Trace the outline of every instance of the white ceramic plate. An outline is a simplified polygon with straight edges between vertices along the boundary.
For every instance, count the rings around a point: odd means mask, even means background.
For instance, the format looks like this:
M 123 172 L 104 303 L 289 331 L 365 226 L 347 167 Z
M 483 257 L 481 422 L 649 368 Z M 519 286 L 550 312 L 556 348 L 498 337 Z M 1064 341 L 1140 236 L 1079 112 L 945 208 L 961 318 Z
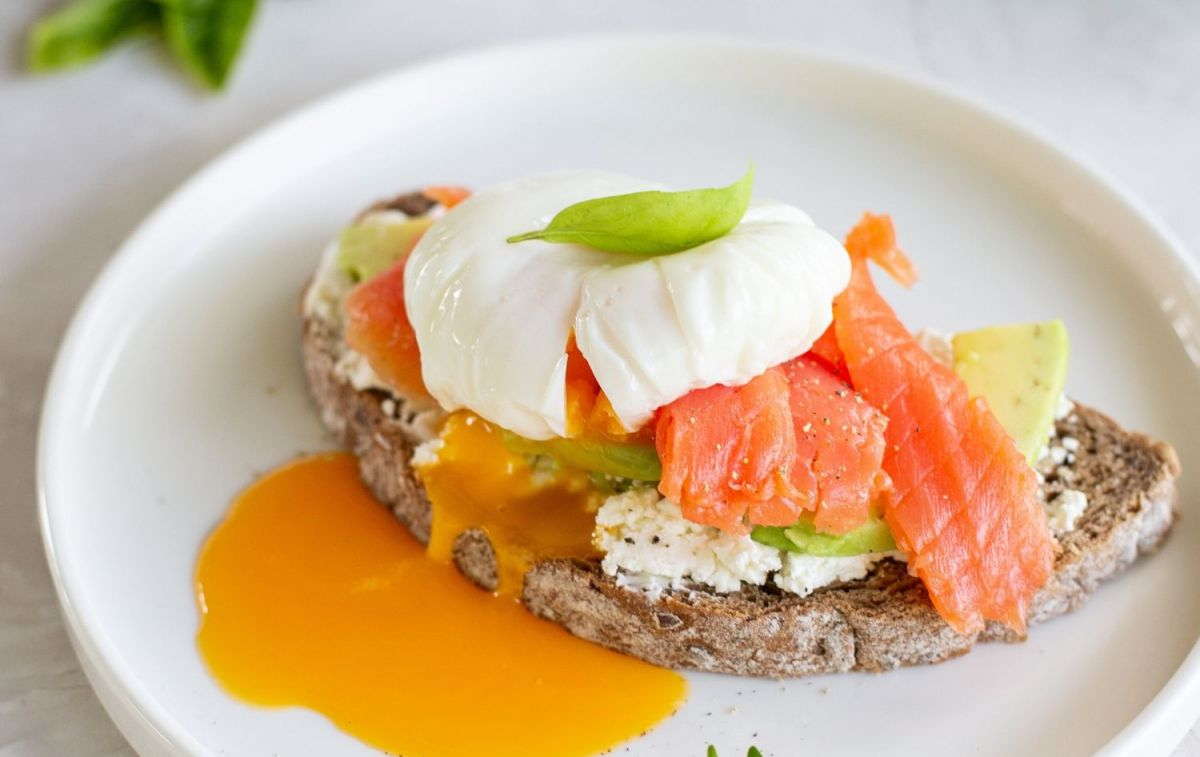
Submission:
M 324 243 L 358 209 L 378 197 L 436 181 L 482 186 L 517 175 L 568 167 L 610 168 L 690 187 L 738 177 L 753 156 L 760 193 L 796 202 L 838 234 L 865 209 L 889 211 L 924 278 L 912 294 L 889 290 L 909 324 L 954 328 L 1061 316 L 1074 340 L 1069 393 L 1176 444 L 1186 470 L 1200 470 L 1197 340 L 1200 306 L 1197 272 L 1163 228 L 1108 182 L 1009 118 L 941 89 L 854 64 L 725 41 L 686 39 L 594 39 L 479 52 L 388 75 L 307 108 L 232 150 L 169 198 L 126 243 L 88 296 L 66 338 L 50 387 L 40 441 L 43 532 L 68 624 L 91 681 L 126 736 L 143 753 L 244 754 L 371 753 L 309 710 L 261 710 L 232 701 L 209 678 L 192 643 L 197 621 L 190 583 L 196 551 L 235 493 L 260 473 L 295 454 L 331 447 L 307 398 L 299 362 L 297 296 Z M 693 674 L 687 707 L 629 748 L 642 755 L 701 755 L 708 742 L 739 755 L 753 742 L 767 754 L 875 754 L 897 750 L 935 754 L 1148 753 L 1168 751 L 1200 712 L 1200 591 L 1200 535 L 1194 515 L 1195 478 L 1183 479 L 1184 519 L 1163 551 L 1107 586 L 1078 613 L 1034 629 L 1028 644 L 984 647 L 946 665 L 875 675 L 841 675 L 788 683 Z

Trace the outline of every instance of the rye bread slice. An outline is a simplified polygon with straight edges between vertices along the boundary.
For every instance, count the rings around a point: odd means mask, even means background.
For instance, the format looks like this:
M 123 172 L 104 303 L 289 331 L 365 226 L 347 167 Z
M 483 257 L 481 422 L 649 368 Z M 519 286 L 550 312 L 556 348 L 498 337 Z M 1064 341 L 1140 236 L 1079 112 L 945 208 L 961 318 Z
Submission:
M 935 663 L 967 652 L 978 641 L 1019 641 L 1018 635 L 995 623 L 976 636 L 956 634 L 937 614 L 919 580 L 909 575 L 904 564 L 885 559 L 864 579 L 827 586 L 803 598 L 764 585 L 722 595 L 700 587 L 666 591 L 657 597 L 619 586 L 595 561 L 551 560 L 536 564 L 526 575 L 522 598 L 526 608 L 581 637 L 662 666 L 754 676 L 789 677 L 843 671 L 885 671 L 899 666 Z M 1100 583 L 1160 546 L 1178 516 L 1176 485 L 1180 464 L 1170 445 L 1122 428 L 1099 411 L 1077 404 L 1073 413 L 1058 422 L 1059 434 L 1079 440 L 1069 486 L 1086 492 L 1089 502 L 1075 529 L 1062 536 L 1053 576 L 1035 599 L 1029 618 L 1031 625 L 1078 608 Z M 441 413 L 379 389 L 357 389 L 336 368 L 345 348 L 338 325 L 309 312 L 303 320 L 303 356 L 310 389 L 326 425 L 358 459 L 362 479 L 419 541 L 429 541 L 432 509 L 410 463 L 414 447 L 423 440 L 422 431 Z M 485 532 L 474 528 L 457 536 L 453 560 L 466 577 L 487 590 L 496 588 L 496 556 Z M 409 195 L 381 205 L 417 214 L 429 210 L 427 202 Z M 1045 483 L 1049 492 L 1060 490 L 1066 484 L 1052 476 Z

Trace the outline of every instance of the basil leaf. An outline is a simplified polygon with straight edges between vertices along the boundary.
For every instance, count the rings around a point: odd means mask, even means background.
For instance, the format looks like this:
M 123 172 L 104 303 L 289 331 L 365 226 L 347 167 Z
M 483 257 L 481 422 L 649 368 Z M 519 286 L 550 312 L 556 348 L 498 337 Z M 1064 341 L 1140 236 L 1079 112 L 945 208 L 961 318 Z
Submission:
M 235 61 L 256 8 L 256 0 L 160 0 L 163 7 L 163 20 L 167 43 L 176 59 L 206 87 L 217 91 L 223 87 Z
M 752 189 L 753 165 L 739 181 L 724 188 L 691 190 L 677 192 L 647 191 L 593 199 L 574 204 L 559 212 L 544 229 L 525 233 L 508 238 L 509 243 L 538 240 L 554 243 L 574 243 L 605 251 L 642 255 L 668 254 L 688 249 L 725 235 L 741 221 L 748 207 Z
M 34 72 L 43 73 L 77 66 L 92 60 L 125 39 L 156 29 L 160 22 L 160 7 L 151 0 L 79 0 L 60 11 L 40 20 L 33 26 L 28 40 L 27 59 L 29 68 Z
M 747 757 L 763 757 L 760 751 L 756 746 L 751 746 L 747 753 Z

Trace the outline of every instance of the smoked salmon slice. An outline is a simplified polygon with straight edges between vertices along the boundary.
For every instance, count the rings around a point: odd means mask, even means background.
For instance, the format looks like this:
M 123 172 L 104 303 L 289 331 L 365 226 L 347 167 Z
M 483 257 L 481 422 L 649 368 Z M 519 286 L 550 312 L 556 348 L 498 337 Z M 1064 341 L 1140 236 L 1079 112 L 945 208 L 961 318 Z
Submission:
M 660 410 L 654 437 L 663 469 L 660 492 L 680 505 L 683 515 L 690 520 L 735 533 L 746 533 L 751 525 L 794 525 L 805 511 L 815 512 L 814 523 L 819 530 L 841 534 L 859 527 L 870 517 L 872 500 L 887 481 L 881 469 L 886 419 L 818 360 L 805 355 L 785 364 L 772 368 L 740 387 L 714 386 L 692 392 Z
M 882 459 L 885 447 L 886 417 L 852 390 L 850 386 L 812 357 L 802 355 L 784 366 L 790 388 L 790 404 L 798 440 L 797 463 L 810 465 L 817 484 L 817 508 L 813 523 L 818 530 L 836 534 L 848 533 L 863 524 L 872 516 L 871 508 L 876 495 L 891 484 L 882 469 Z
M 425 187 L 422 192 L 425 196 L 431 198 L 448 210 L 454 207 L 470 196 L 471 191 L 465 187 L 436 185 Z
M 407 394 L 428 395 L 422 377 L 420 355 L 415 332 L 407 316 L 404 297 L 404 270 L 407 256 L 404 256 L 388 269 L 354 288 L 347 296 L 345 302 L 346 323 L 345 338 L 347 344 L 366 358 L 370 366 L 385 384 Z
M 839 378 L 849 383 L 850 377 L 846 367 L 845 358 L 837 342 L 835 326 L 832 322 L 825 332 L 814 342 L 809 351 L 810 356 L 817 359 Z
M 922 349 L 876 290 L 867 265 L 868 257 L 901 274 L 901 282 L 916 279 L 911 265 L 897 248 L 886 217 L 866 216 L 845 242 L 853 262 L 850 284 L 834 303 L 836 335 L 854 387 L 888 417 L 883 467 L 894 487 L 884 498 L 884 514 L 899 547 L 909 556 L 909 570 L 922 579 L 936 610 L 959 633 L 979 632 L 990 619 L 1023 633 L 1031 600 L 1050 576 L 1055 548 L 1038 498 L 1036 475 L 982 398 L 970 398 L 964 381 Z
M 786 375 L 780 368 L 772 368 L 739 387 L 716 385 L 692 391 L 658 411 L 655 429 L 655 443 L 664 470 L 659 492 L 679 505 L 685 519 L 740 534 L 748 533 L 751 523 L 766 525 L 790 525 L 796 522 L 802 510 L 815 508 L 816 483 L 810 469 L 790 468 L 798 446 L 789 401 L 790 392 Z

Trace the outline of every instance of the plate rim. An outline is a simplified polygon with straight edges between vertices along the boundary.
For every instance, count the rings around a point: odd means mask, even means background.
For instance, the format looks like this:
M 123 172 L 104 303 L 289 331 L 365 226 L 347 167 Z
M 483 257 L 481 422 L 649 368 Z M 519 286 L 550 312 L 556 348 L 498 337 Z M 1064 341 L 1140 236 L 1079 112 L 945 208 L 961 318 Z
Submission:
M 1003 127 L 1009 137 L 1043 150 L 1117 203 L 1173 256 L 1183 272 L 1200 291 L 1200 262 L 1158 214 L 1100 165 L 1066 145 L 1046 129 L 1010 108 L 923 73 L 839 52 L 756 40 L 752 37 L 706 33 L 619 33 L 560 36 L 473 47 L 424 58 L 377 73 L 337 88 L 269 120 L 210 159 L 168 194 L 141 220 L 107 260 L 76 307 L 57 350 L 45 389 L 38 430 L 36 459 L 38 520 L 45 554 L 69 640 L 94 692 L 124 737 L 139 753 L 205 753 L 204 747 L 183 724 L 157 704 L 129 670 L 118 670 L 81 614 L 73 588 L 62 572 L 51 519 L 50 472 L 67 379 L 87 337 L 90 318 L 105 302 L 109 291 L 133 262 L 145 256 L 141 239 L 152 236 L 169 216 L 248 157 L 313 120 L 406 79 L 419 79 L 456 66 L 476 66 L 515 55 L 567 56 L 617 47 L 649 52 L 669 47 L 681 50 L 707 49 L 712 53 L 772 56 L 811 68 L 818 67 L 892 83 L 951 106 L 960 113 Z M 1173 674 L 1141 710 L 1097 752 L 1112 757 L 1171 751 L 1200 717 L 1200 637 Z

